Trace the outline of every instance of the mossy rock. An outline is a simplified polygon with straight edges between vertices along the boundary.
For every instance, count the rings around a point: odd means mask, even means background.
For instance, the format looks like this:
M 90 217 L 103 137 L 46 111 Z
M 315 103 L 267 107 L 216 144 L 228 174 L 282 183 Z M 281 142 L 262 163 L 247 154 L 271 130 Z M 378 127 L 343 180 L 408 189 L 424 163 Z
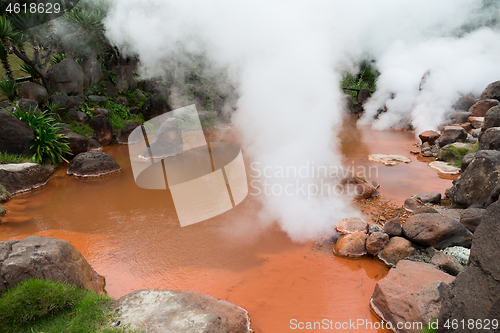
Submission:
M 10 194 L 1 183 L 0 186 L 0 203 L 3 202 L 7 201 L 9 199 L 11 195 Z
M 443 161 L 450 162 L 456 166 L 460 166 L 462 161 L 463 157 L 469 153 L 474 152 L 478 150 L 477 144 L 469 144 L 465 143 L 455 142 L 456 143 L 449 144 L 440 149 L 439 154 L 439 159 Z

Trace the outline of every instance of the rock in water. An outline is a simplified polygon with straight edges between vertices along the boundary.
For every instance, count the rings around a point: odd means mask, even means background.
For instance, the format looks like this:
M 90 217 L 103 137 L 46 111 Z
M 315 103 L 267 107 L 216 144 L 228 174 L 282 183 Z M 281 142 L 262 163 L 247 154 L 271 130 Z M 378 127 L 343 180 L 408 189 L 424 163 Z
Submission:
M 404 259 L 410 256 L 414 253 L 415 249 L 412 243 L 408 240 L 404 238 L 400 237 L 393 237 L 385 247 L 378 254 L 377 258 L 390 267 L 396 265 L 399 261 Z
M 428 164 L 429 167 L 436 170 L 440 173 L 446 175 L 455 175 L 460 174 L 461 169 L 450 164 L 446 162 L 440 161 L 433 161 Z
M 0 182 L 11 195 L 28 191 L 45 185 L 48 181 L 50 173 L 46 168 L 38 164 L 32 163 L 23 163 L 19 164 L 0 164 Z
M 498 256 L 500 249 L 500 230 L 499 226 L 500 214 L 500 202 L 495 202 L 487 208 L 483 216 L 481 224 L 477 227 L 472 244 L 469 261 L 463 272 L 459 274 L 452 284 L 447 298 L 443 305 L 439 314 L 439 322 L 444 324 L 447 320 L 466 321 L 470 319 L 481 319 L 484 325 L 485 319 L 491 320 L 500 318 L 500 268 Z M 478 332 L 477 326 L 453 329 L 445 329 L 441 323 L 439 332 L 467 332 L 474 333 Z
M 346 257 L 355 258 L 364 257 L 367 253 L 365 242 L 366 244 L 367 234 L 364 232 L 355 232 L 355 233 L 344 235 L 339 238 L 336 243 L 333 249 L 333 253 L 339 256 Z
M 154 118 L 167 112 L 172 111 L 172 109 L 167 101 L 163 98 L 154 96 L 147 100 L 143 105 L 141 109 L 141 113 L 143 114 L 145 121 L 150 120 Z
M 401 155 L 392 155 L 376 154 L 372 154 L 367 157 L 369 161 L 372 161 L 382 163 L 387 166 L 393 166 L 397 165 L 401 163 L 411 163 L 411 159 Z
M 76 176 L 81 177 L 97 177 L 102 176 L 120 171 L 121 169 L 117 162 L 109 155 L 100 151 L 94 150 L 92 151 L 86 152 L 78 154 L 69 164 L 67 170 L 67 174 Z
M 433 146 L 436 142 L 439 139 L 440 135 L 438 132 L 431 130 L 427 131 L 425 131 L 420 134 L 419 135 L 420 140 L 421 138 L 422 144 L 427 143 L 431 146 Z
M 150 148 L 146 147 L 139 157 L 144 159 L 157 158 L 164 158 L 178 155 L 183 153 L 183 144 L 182 131 L 179 126 L 177 118 L 168 118 L 160 127 L 154 138 L 150 143 Z
M 137 290 L 116 300 L 113 305 L 119 315 L 123 326 L 128 325 L 133 329 L 138 329 L 150 332 L 161 332 L 190 333 L 194 332 L 205 333 L 248 333 L 252 332 L 247 311 L 229 302 L 217 299 L 211 296 L 191 291 L 163 290 Z
M 344 235 L 347 234 L 351 234 L 355 232 L 364 232 L 366 233 L 368 229 L 368 225 L 365 221 L 360 218 L 355 217 L 351 217 L 349 218 L 345 218 L 339 221 L 336 226 L 336 231 L 340 234 Z
M 79 251 L 67 241 L 63 240 L 38 236 L 30 236 L 20 241 L 8 241 L 0 242 L 0 275 L 3 283 L 0 283 L 0 293 L 27 279 L 34 278 L 42 278 L 65 282 L 79 287 L 89 289 L 99 293 L 103 293 L 105 284 L 104 278 L 94 271 Z
M 376 284 L 375 289 L 370 301 L 370 307 L 377 315 L 385 321 L 390 323 L 396 328 L 398 323 L 422 323 L 422 327 L 416 328 L 413 325 L 409 328 L 396 329 L 395 331 L 399 333 L 413 333 L 421 331 L 431 319 L 437 317 L 450 283 L 454 280 L 452 276 L 439 270 L 436 266 L 426 263 L 403 260 L 397 264 L 396 268 L 391 269 L 386 277 L 382 279 Z
M 495 187 L 500 182 L 500 151 L 483 150 L 475 153 L 473 159 L 462 174 L 460 178 L 454 180 L 452 186 L 447 195 L 452 199 L 455 204 L 466 206 L 477 205 L 484 206 Z
M 432 246 L 438 249 L 442 249 L 451 246 L 460 246 L 469 247 L 472 241 L 472 234 L 459 222 L 443 215 L 432 213 L 425 213 L 423 214 L 413 215 L 407 219 L 403 225 L 403 231 L 407 238 L 413 242 L 425 246 Z
M 111 123 L 109 119 L 103 115 L 98 115 L 90 118 L 89 124 L 93 129 L 95 133 L 96 138 L 99 143 L 103 145 L 107 145 L 111 143 L 113 139 L 113 129 Z

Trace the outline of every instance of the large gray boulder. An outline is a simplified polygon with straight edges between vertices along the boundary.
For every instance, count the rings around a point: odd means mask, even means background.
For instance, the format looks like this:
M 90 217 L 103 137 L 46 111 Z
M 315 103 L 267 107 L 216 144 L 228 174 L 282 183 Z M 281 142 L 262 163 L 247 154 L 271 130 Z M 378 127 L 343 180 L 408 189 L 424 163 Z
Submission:
M 155 96 L 147 100 L 143 105 L 141 109 L 141 113 L 142 113 L 146 121 L 173 110 L 165 99 Z
M 485 318 L 491 320 L 500 318 L 500 268 L 498 256 L 500 249 L 500 202 L 495 202 L 487 208 L 478 227 L 475 232 L 468 264 L 463 272 L 458 275 L 451 285 L 449 292 L 439 314 L 439 322 L 444 323 L 448 320 L 464 321 L 481 319 L 484 326 Z M 438 332 L 469 332 L 474 333 L 480 331 L 477 326 L 461 328 L 444 328 L 441 323 Z
M 457 204 L 468 207 L 472 205 L 479 205 L 484 207 L 493 190 L 500 180 L 500 151 L 488 150 L 481 150 L 473 154 L 472 160 L 462 174 L 460 178 L 454 180 L 453 185 L 446 194 Z
M 394 332 L 401 333 L 413 333 L 421 331 L 431 319 L 437 317 L 441 306 L 445 298 L 446 292 L 454 277 L 440 270 L 436 266 L 426 263 L 401 260 L 395 268 L 391 269 L 386 277 L 382 279 L 376 284 L 375 289 L 370 301 L 371 310 L 387 323 L 391 323 Z M 404 323 L 410 323 L 410 326 L 405 327 Z
M 82 65 L 83 74 L 89 81 L 89 86 L 92 86 L 98 83 L 102 80 L 104 75 L 103 74 L 101 66 L 99 62 L 95 56 L 89 56 L 91 57 L 86 57 L 82 62 L 81 67 Z
M 247 311 L 229 302 L 217 299 L 211 296 L 191 291 L 163 290 L 137 290 L 116 300 L 113 305 L 120 317 L 121 325 L 130 325 L 130 328 L 151 332 L 164 333 L 190 333 L 194 332 L 201 333 L 248 333 L 252 332 Z
M 94 271 L 79 251 L 71 244 L 64 240 L 49 238 L 38 236 L 30 236 L 20 241 L 8 241 L 0 242 L 0 293 L 4 292 L 8 289 L 27 279 L 34 278 L 41 278 L 65 282 L 79 287 L 93 290 L 99 293 L 104 292 L 105 283 L 104 278 Z
M 20 120 L 7 111 L 0 109 L 0 152 L 12 154 L 29 154 L 31 151 L 30 147 L 34 144 L 33 138 L 34 134 L 33 129 L 25 122 Z
M 45 100 L 43 99 L 48 99 L 49 96 L 46 88 L 39 84 L 32 82 L 25 82 L 20 84 L 18 88 L 18 94 L 20 99 L 27 99 L 36 100 L 37 103 L 40 104 Z
M 76 108 L 77 104 L 75 100 L 69 96 L 60 94 L 56 94 L 58 95 L 54 95 L 49 98 L 49 103 L 58 105 L 57 113 L 61 114 L 68 111 L 72 108 Z
M 500 127 L 491 127 L 486 130 L 481 136 L 479 140 L 479 149 L 482 150 L 499 150 L 500 148 Z
M 118 172 L 122 169 L 115 160 L 109 155 L 103 152 L 95 150 L 81 153 L 74 157 L 72 161 L 69 164 L 67 170 L 67 174 L 79 177 L 97 177 L 107 175 L 113 173 Z
M 433 213 L 425 213 L 414 215 L 408 218 L 403 225 L 403 231 L 407 238 L 413 242 L 425 246 L 432 246 L 438 249 L 443 249 L 452 246 L 457 246 L 470 247 L 473 235 L 458 221 L 444 215 Z
M 495 99 L 500 101 L 500 81 L 497 81 L 490 84 L 485 88 L 481 94 L 481 100 L 491 99 Z
M 114 67 L 116 83 L 116 88 L 121 92 L 126 92 L 137 88 L 137 83 L 136 76 L 132 67 L 128 66 L 118 66 Z
M 28 191 L 45 185 L 48 181 L 50 174 L 49 170 L 39 164 L 31 163 L 23 163 L 19 164 L 0 164 L 0 182 L 5 188 L 9 192 L 13 195 L 19 193 Z
M 482 128 L 481 126 L 481 131 L 480 136 L 484 134 L 485 133 L 487 129 L 494 127 L 500 127 L 500 106 L 495 106 L 489 109 L 484 117 L 484 122 Z
M 67 58 L 52 66 L 48 70 L 48 84 L 50 92 L 54 93 L 55 92 L 65 93 L 71 95 L 82 94 L 83 90 L 84 74 L 81 66 L 76 63 L 73 59 Z

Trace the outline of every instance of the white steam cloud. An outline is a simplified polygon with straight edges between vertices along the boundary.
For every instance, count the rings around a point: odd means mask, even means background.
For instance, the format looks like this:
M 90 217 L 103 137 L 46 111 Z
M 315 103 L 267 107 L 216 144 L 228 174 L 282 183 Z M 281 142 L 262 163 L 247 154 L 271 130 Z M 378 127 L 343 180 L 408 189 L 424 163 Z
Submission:
M 342 94 L 339 84 L 342 70 L 356 71 L 357 64 L 364 58 L 374 59 L 381 74 L 378 84 L 379 90 L 369 103 L 364 121 L 370 122 L 378 109 L 386 105 L 389 110 L 373 124 L 378 128 L 397 126 L 403 120 L 410 119 L 418 130 L 436 128 L 445 118 L 460 92 L 478 92 L 500 76 L 500 64 L 495 58 L 499 53 L 499 31 L 492 28 L 472 29 L 498 14 L 498 8 L 494 6 L 482 13 L 483 0 L 400 1 L 395 0 L 317 1 L 254 0 L 250 1 L 215 0 L 114 0 L 106 21 L 107 36 L 123 53 L 139 55 L 140 71 L 144 78 L 167 75 L 167 66 L 178 53 L 178 49 L 202 53 L 220 67 L 227 67 L 238 85 L 239 92 L 238 109 L 231 119 L 242 134 L 244 153 L 263 167 L 299 167 L 310 164 L 340 167 L 341 160 L 335 137 L 342 123 Z M 263 201 L 262 220 L 268 221 L 277 220 L 293 240 L 304 240 L 331 234 L 338 219 L 358 214 L 349 206 L 350 199 L 345 196 L 304 195 L 299 192 L 295 195 L 260 196 Z M 267 180 L 272 186 L 286 186 L 291 180 L 275 177 Z M 421 78 L 427 70 L 431 73 L 422 91 L 418 89 Z M 316 184 L 319 179 L 300 179 L 302 185 Z M 467 25 L 472 33 L 462 29 Z

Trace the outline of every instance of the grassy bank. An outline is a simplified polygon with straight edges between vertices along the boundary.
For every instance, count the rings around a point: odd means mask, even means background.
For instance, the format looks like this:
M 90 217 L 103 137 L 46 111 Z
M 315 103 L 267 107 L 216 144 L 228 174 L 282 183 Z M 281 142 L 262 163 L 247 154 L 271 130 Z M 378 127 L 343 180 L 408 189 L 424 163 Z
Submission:
M 31 279 L 23 282 L 2 295 L 0 299 L 0 331 L 7 333 L 57 333 L 62 332 L 73 333 L 93 332 L 102 333 L 133 332 L 124 328 L 113 327 L 112 323 L 117 320 L 116 315 L 111 306 L 113 300 L 110 296 L 98 294 L 92 291 L 82 289 L 59 282 L 36 279 Z

